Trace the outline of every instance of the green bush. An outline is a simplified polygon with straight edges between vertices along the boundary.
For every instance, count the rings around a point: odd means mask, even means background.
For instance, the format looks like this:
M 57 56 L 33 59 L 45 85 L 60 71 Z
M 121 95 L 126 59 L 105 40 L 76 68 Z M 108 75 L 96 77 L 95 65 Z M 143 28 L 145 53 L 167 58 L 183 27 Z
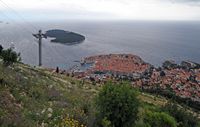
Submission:
M 160 112 L 155 112 L 147 111 L 144 117 L 144 120 L 145 126 L 150 127 L 177 127 L 177 124 L 174 118 L 167 114 L 163 112 L 159 113 Z
M 9 65 L 19 61 L 21 60 L 19 52 L 18 54 L 10 48 L 6 50 L 2 50 L 1 55 L 2 58 L 5 65 Z
M 163 107 L 162 108 L 163 111 L 168 113 L 175 118 L 178 123 L 178 127 L 199 127 L 200 125 L 199 121 L 198 123 L 198 118 L 193 115 L 193 114 L 188 112 L 183 109 L 180 108 L 180 106 L 179 108 L 177 104 L 169 103 L 167 104 Z
M 128 127 L 132 126 L 137 118 L 139 103 L 138 99 L 136 97 L 136 92 L 128 85 L 124 84 L 116 85 L 111 83 L 107 83 L 100 92 L 97 98 L 97 100 L 96 102 L 100 117 L 101 121 L 101 125 L 104 123 L 105 126 L 105 117 L 106 119 L 106 123 L 109 123 L 109 121 L 112 122 L 108 125 L 110 126 L 119 127 Z

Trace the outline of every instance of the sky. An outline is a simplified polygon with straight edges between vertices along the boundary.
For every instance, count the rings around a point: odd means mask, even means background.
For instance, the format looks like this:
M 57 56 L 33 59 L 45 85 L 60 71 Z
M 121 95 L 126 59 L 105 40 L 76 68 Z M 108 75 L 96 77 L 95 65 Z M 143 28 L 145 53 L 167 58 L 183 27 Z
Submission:
M 67 19 L 98 20 L 200 20 L 200 0 L 0 0 L 0 20 L 8 18 L 16 20 L 20 20 L 19 15 L 24 18 L 30 20 L 63 20 Z

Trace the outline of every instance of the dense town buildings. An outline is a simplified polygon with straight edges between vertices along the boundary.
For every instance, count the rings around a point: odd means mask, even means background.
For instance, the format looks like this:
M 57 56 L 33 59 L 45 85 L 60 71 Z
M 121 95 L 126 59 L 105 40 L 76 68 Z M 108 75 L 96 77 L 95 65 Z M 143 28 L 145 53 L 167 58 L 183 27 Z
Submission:
M 122 79 L 127 79 L 132 82 L 132 86 L 147 89 L 153 89 L 157 88 L 165 90 L 167 89 L 173 92 L 178 96 L 182 98 L 188 98 L 194 101 L 200 102 L 200 65 L 196 63 L 189 61 L 184 61 L 179 65 L 172 61 L 165 61 L 162 67 L 156 68 L 149 64 L 145 62 L 139 57 L 135 55 L 129 54 L 110 54 L 108 55 L 102 55 L 87 57 L 82 60 L 80 64 L 72 68 L 71 68 L 69 72 L 78 78 L 88 79 L 94 81 L 105 81 L 111 79 L 117 80 Z

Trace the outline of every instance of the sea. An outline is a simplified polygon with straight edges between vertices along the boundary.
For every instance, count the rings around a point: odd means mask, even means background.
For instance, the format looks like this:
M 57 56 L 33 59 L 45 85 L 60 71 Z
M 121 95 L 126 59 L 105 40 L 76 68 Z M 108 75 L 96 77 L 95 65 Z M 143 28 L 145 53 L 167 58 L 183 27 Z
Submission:
M 40 28 L 45 34 L 45 31 L 53 29 L 58 29 L 75 32 L 83 35 L 87 38 L 85 41 L 79 44 L 71 45 L 67 45 L 56 43 L 50 42 L 51 38 L 43 39 L 42 44 L 42 62 L 44 67 L 53 68 L 59 67 L 63 69 L 68 69 L 74 65 L 80 60 L 85 57 L 94 55 L 115 53 L 118 54 L 125 53 L 137 55 L 141 57 L 144 61 L 149 63 L 155 66 L 161 66 L 165 60 L 173 60 L 179 63 L 184 60 L 188 60 L 200 63 L 200 22 L 194 21 L 81 21 L 59 21 L 37 22 L 4 22 L 0 23 L 0 44 L 7 48 L 14 46 L 14 50 L 21 53 L 22 61 L 26 64 L 33 66 L 38 66 L 38 44 L 37 39 L 32 36 L 33 33 L 37 33 Z

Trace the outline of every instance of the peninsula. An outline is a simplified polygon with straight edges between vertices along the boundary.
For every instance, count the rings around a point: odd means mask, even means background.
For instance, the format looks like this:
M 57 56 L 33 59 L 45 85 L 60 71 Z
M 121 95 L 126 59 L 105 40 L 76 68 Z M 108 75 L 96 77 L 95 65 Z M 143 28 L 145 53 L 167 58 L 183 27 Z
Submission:
M 100 55 L 88 57 L 84 58 L 79 66 L 76 66 L 68 71 L 78 78 L 86 79 L 97 82 L 104 82 L 110 80 L 115 80 L 117 81 L 126 80 L 130 81 L 133 87 L 136 87 L 148 92 L 153 93 L 159 93 L 159 94 L 169 98 L 176 97 L 177 101 L 185 103 L 188 102 L 190 106 L 196 109 L 200 110 L 200 64 L 190 61 L 182 61 L 181 64 L 177 64 L 173 61 L 165 61 L 161 67 L 157 68 L 150 64 L 145 62 L 138 56 L 130 54 L 110 54 L 106 55 Z

